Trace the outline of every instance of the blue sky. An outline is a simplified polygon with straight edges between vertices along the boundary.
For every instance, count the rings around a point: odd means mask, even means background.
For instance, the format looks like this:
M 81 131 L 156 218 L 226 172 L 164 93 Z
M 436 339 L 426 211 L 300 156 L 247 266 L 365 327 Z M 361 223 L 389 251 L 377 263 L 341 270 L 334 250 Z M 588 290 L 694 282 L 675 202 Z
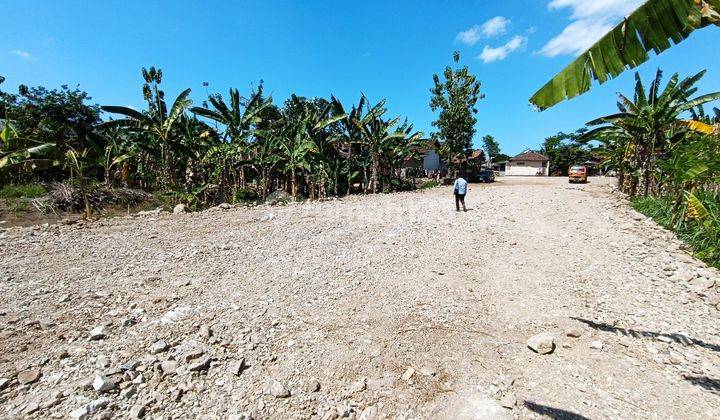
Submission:
M 193 88 L 193 98 L 198 104 L 206 96 L 202 82 L 209 82 L 209 91 L 225 93 L 230 86 L 246 92 L 261 78 L 278 103 L 294 92 L 308 97 L 334 94 L 347 104 L 356 101 L 362 91 L 372 100 L 387 98 L 390 114 L 407 116 L 417 129 L 429 133 L 435 116 L 428 107 L 433 75 L 451 62 L 453 50 L 460 50 L 463 61 L 482 82 L 486 97 L 479 105 L 476 141 L 484 134 L 494 134 L 507 154 L 538 146 L 544 138 L 559 131 L 573 131 L 589 120 L 614 111 L 615 92 L 632 90 L 631 71 L 583 96 L 539 114 L 530 107 L 527 99 L 580 51 L 642 0 L 525 0 L 496 2 L 482 1 L 381 1 L 345 2 L 298 1 L 82 0 L 4 0 L 1 6 L 4 21 L 0 29 L 0 75 L 8 78 L 2 88 L 13 91 L 19 84 L 52 86 L 79 84 L 97 103 L 142 107 L 140 67 L 154 65 L 164 70 L 163 87 L 171 98 L 187 87 Z M 717 29 L 711 28 L 696 32 L 691 38 L 639 68 L 648 79 L 659 65 L 668 75 L 676 71 L 685 76 L 705 68 L 709 71 L 700 85 L 701 92 L 720 91 L 720 46 Z

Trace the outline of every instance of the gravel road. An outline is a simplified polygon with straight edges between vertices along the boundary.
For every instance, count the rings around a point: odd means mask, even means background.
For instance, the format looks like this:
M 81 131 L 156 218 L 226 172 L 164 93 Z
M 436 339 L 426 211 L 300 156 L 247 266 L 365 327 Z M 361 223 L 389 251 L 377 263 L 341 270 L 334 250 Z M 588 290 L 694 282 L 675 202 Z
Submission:
M 720 418 L 719 275 L 687 254 L 674 236 L 629 208 L 625 199 L 613 190 L 610 179 L 595 178 L 587 185 L 570 185 L 560 178 L 503 178 L 495 184 L 471 185 L 467 196 L 468 212 L 456 212 L 450 186 L 421 191 L 271 207 L 213 209 L 200 213 L 116 218 L 83 224 L 6 229 L 0 237 L 0 417 L 15 418 L 323 418 L 571 418 Z M 538 334 L 550 353 L 539 354 L 528 348 L 528 340 Z

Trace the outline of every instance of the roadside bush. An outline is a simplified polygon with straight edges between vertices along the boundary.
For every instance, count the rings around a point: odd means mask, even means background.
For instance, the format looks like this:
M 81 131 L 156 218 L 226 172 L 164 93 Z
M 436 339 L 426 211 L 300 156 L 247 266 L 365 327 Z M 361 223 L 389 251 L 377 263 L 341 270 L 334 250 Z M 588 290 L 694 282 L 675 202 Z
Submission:
M 253 202 L 259 200 L 259 194 L 254 189 L 250 188 L 244 188 L 242 189 L 238 189 L 235 193 L 233 199 L 234 203 L 247 202 Z
M 436 181 L 434 180 L 430 180 L 428 181 L 423 182 L 417 187 L 420 189 L 427 189 L 436 187 L 440 184 Z
M 716 268 L 720 268 L 720 193 L 706 192 L 696 193 L 698 202 L 694 205 L 686 201 L 678 211 L 672 198 L 665 196 L 657 197 L 637 198 L 632 201 L 632 206 L 638 211 L 653 219 L 662 226 L 675 232 L 679 238 L 692 247 L 695 256 Z
M 22 184 L 20 185 L 7 185 L 0 189 L 0 198 L 6 198 L 4 199 L 15 198 L 33 198 L 38 197 L 43 195 L 47 192 L 45 188 L 42 184 Z

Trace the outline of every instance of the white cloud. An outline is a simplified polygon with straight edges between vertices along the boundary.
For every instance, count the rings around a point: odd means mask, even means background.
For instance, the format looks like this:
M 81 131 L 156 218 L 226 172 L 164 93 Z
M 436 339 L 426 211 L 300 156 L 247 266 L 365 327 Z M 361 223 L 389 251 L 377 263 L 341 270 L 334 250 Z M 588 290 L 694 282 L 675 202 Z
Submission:
M 510 20 L 505 18 L 501 16 L 497 16 L 485 22 L 482 26 L 482 32 L 487 38 L 493 37 L 507 33 L 507 27 L 510 23 Z
M 469 45 L 473 45 L 479 41 L 481 37 L 480 33 L 481 29 L 477 24 L 471 28 L 465 31 L 458 33 L 456 37 L 456 40 L 462 43 Z
M 467 30 L 457 34 L 456 41 L 469 45 L 475 45 L 482 37 L 491 38 L 507 33 L 507 27 L 511 21 L 501 16 L 497 16 L 487 21 L 481 25 L 475 25 Z
M 523 36 L 517 35 L 504 45 L 497 47 L 491 47 L 487 45 L 484 48 L 482 53 L 477 57 L 487 64 L 495 61 L 503 60 L 509 56 L 513 52 L 526 47 L 528 39 Z
M 572 22 L 558 35 L 552 39 L 540 50 L 540 54 L 550 57 L 567 54 L 573 54 L 578 55 L 586 50 L 606 33 L 623 17 L 629 14 L 647 0 L 551 0 L 547 7 L 551 10 L 568 8 L 572 9 L 571 18 Z
M 28 52 L 21 50 L 14 50 L 10 52 L 15 55 L 24 59 L 28 59 L 31 58 L 31 54 Z

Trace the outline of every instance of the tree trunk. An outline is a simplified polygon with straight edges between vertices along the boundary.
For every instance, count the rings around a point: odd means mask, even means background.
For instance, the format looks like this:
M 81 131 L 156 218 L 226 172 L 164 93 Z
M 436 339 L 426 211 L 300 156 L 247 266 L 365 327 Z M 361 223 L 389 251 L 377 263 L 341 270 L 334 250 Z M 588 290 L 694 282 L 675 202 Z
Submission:
M 373 154 L 372 159 L 371 176 L 371 180 L 370 180 L 372 192 L 373 194 L 377 193 L 378 180 L 379 160 L 379 159 L 376 154 Z
M 296 176 L 295 171 L 292 171 L 291 178 L 291 191 L 292 201 L 296 201 L 297 188 L 296 181 Z

